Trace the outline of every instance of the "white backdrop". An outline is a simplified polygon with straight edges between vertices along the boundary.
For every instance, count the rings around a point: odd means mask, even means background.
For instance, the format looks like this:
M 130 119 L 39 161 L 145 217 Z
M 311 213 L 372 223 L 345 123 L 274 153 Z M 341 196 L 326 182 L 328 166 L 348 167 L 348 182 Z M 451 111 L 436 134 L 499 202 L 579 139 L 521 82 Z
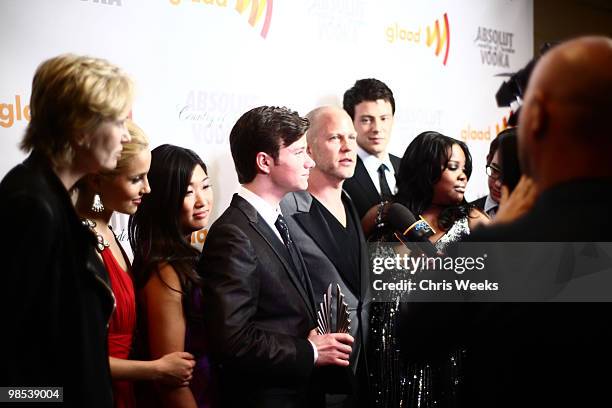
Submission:
M 394 92 L 397 107 L 390 151 L 400 156 L 410 141 L 421 131 L 434 130 L 467 141 L 474 159 L 474 171 L 466 196 L 470 200 L 486 193 L 485 158 L 491 138 L 500 130 L 510 110 L 497 108 L 494 95 L 504 79 L 494 75 L 521 69 L 533 55 L 533 0 L 281 0 L 0 0 L 1 47 L 3 54 L 0 75 L 0 177 L 26 157 L 17 147 L 29 118 L 28 105 L 32 75 L 40 62 L 57 54 L 71 52 L 105 58 L 125 69 L 134 79 L 138 88 L 132 116 L 149 136 L 154 146 L 168 142 L 196 150 L 208 165 L 216 200 L 214 218 L 225 209 L 238 186 L 229 150 L 228 135 L 235 120 L 248 109 L 262 104 L 287 106 L 304 114 L 320 104 L 341 104 L 343 92 L 359 78 L 374 77 L 384 81 Z

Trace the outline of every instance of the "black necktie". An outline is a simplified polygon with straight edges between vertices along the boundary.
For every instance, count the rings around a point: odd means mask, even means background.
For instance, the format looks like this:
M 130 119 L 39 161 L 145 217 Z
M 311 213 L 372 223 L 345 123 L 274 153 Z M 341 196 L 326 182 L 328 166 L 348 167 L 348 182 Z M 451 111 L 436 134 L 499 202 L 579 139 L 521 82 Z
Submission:
M 385 202 L 391 199 L 393 195 L 387 182 L 385 173 L 387 169 L 387 167 L 384 163 L 379 166 L 378 171 L 380 187 L 380 193 L 381 197 Z
M 279 215 L 275 223 L 275 226 L 279 232 L 286 247 L 290 256 L 292 262 L 297 275 L 304 288 L 304 289 L 308 291 L 308 287 L 306 283 L 305 271 L 303 270 L 299 255 L 291 237 L 289 231 L 289 229 L 283 216 Z

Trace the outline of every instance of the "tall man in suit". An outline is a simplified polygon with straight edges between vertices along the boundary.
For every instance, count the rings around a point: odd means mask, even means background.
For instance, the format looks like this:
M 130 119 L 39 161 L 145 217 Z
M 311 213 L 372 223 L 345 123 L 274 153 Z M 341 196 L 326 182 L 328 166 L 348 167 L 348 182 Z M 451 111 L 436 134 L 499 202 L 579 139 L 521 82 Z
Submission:
M 316 320 L 312 289 L 302 258 L 279 207 L 279 202 L 286 193 L 307 188 L 310 169 L 315 165 L 306 152 L 305 132 L 309 122 L 286 108 L 262 106 L 248 111 L 235 124 L 230 135 L 230 146 L 241 188 L 234 196 L 229 207 L 212 226 L 207 237 L 197 271 L 202 275 L 204 320 L 209 336 L 209 346 L 219 389 L 220 407 L 302 407 L 323 405 L 309 390 L 314 366 L 333 365 L 348 366 L 353 338 L 347 334 L 317 335 L 314 329 Z
M 612 136 L 610 122 L 612 115 L 612 39 L 604 37 L 583 37 L 558 45 L 543 56 L 536 65 L 530 79 L 519 119 L 518 142 L 520 162 L 523 172 L 533 180 L 538 196 L 532 208 L 515 222 L 477 230 L 470 236 L 473 241 L 491 241 L 612 242 L 612 160 Z M 488 328 L 471 357 L 472 372 L 465 375 L 465 379 L 473 378 L 469 406 L 523 406 L 527 403 L 537 406 L 575 406 L 610 405 L 612 401 L 609 393 L 612 337 L 611 303 L 573 303 L 531 303 L 500 305 L 496 313 L 478 317 L 478 326 Z M 596 274 L 579 277 L 578 283 L 599 278 Z M 594 261 L 598 260 L 597 251 L 592 249 L 588 255 Z M 609 267 L 609 258 L 604 256 L 603 260 Z
M 367 211 L 378 203 L 389 199 L 395 194 L 396 186 L 395 176 L 399 169 L 400 158 L 387 152 L 387 147 L 390 140 L 395 110 L 395 101 L 392 92 L 387 85 L 375 78 L 357 80 L 353 87 L 345 92 L 343 100 L 343 107 L 352 119 L 357 135 L 357 161 L 354 176 L 344 183 L 344 188 L 351 197 L 354 203 L 360 218 L 363 218 Z
M 366 295 L 368 266 L 367 250 L 359 218 L 350 198 L 342 189 L 344 181 L 353 175 L 356 161 L 356 134 L 351 119 L 343 109 L 331 106 L 316 108 L 306 116 L 310 122 L 310 128 L 307 133 L 308 152 L 317 165 L 310 173 L 308 190 L 288 194 L 281 203 L 281 207 L 307 266 L 317 304 L 323 301 L 323 295 L 330 284 L 339 284 L 347 302 L 351 320 L 350 333 L 355 340 L 350 360 L 352 366 L 342 372 L 327 370 L 330 375 L 344 382 L 337 388 L 328 388 L 327 407 L 338 406 L 351 407 L 358 406 L 358 401 L 367 407 L 368 395 L 365 347 L 368 329 L 368 299 Z

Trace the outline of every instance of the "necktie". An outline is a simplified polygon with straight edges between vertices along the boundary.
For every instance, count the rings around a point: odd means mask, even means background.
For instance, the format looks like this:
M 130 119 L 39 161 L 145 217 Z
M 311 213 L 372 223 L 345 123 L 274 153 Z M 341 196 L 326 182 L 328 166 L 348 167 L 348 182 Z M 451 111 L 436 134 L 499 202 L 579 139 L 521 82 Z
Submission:
M 387 201 L 391 199 L 393 195 L 387 182 L 385 173 L 387 169 L 387 167 L 384 163 L 379 166 L 378 171 L 380 187 L 380 193 L 382 200 Z
M 302 266 L 299 255 L 291 237 L 289 231 L 289 229 L 283 216 L 279 214 L 279 215 L 275 223 L 275 226 L 279 232 L 286 247 L 290 256 L 292 262 L 297 275 L 305 290 L 308 288 L 306 282 L 305 272 Z

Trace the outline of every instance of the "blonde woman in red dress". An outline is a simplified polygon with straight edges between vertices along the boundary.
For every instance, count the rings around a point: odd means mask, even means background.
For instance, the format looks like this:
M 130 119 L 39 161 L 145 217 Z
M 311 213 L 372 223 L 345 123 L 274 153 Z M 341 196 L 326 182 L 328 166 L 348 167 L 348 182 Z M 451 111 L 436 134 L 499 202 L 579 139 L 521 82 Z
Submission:
M 131 382 L 141 380 L 152 380 L 175 386 L 186 386 L 191 379 L 195 363 L 192 355 L 185 352 L 176 352 L 167 354 L 157 360 L 147 361 L 129 360 L 136 323 L 136 309 L 134 287 L 131 275 L 129 260 L 115 236 L 110 225 L 111 216 L 115 212 L 131 215 L 136 212 L 143 196 L 150 192 L 147 176 L 151 161 L 151 153 L 148 148 L 148 141 L 143 131 L 132 122 L 128 122 L 128 130 L 132 140 L 124 145 L 116 169 L 106 173 L 87 176 L 78 185 L 78 192 L 76 205 L 77 211 L 97 239 L 97 250 L 107 270 L 115 300 L 115 308 L 109 323 L 108 336 L 109 356 L 115 407 L 130 408 L 136 406 Z

